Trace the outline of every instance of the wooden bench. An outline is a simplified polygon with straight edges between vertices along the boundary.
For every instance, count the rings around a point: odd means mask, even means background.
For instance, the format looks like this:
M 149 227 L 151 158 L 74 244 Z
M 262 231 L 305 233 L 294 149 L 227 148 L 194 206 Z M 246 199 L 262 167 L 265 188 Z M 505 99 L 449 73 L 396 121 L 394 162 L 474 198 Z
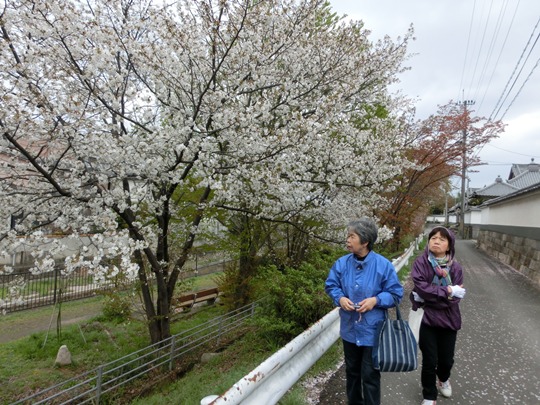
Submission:
M 172 307 L 178 310 L 191 309 L 195 304 L 207 301 L 208 304 L 213 304 L 216 300 L 219 295 L 219 291 L 217 287 L 208 289 L 186 294 L 173 300 Z

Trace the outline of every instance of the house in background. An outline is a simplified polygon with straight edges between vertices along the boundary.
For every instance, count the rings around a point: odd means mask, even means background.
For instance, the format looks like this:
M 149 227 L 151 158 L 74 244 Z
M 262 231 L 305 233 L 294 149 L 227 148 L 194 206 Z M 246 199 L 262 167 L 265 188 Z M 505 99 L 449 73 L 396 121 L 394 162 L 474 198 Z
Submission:
M 495 198 L 503 196 L 519 190 L 519 187 L 512 185 L 507 182 L 503 182 L 503 180 L 499 175 L 495 180 L 495 182 L 489 185 L 479 189 L 472 190 L 469 196 L 468 201 L 469 206 L 476 206 L 480 205 L 486 201 Z
M 476 190 L 471 194 L 468 208 L 465 214 L 465 235 L 477 240 L 478 247 L 524 274 L 540 285 L 540 219 L 540 164 L 536 163 L 533 158 L 529 164 L 513 164 L 507 181 L 497 178 L 494 183 L 481 189 Z
M 479 189 L 469 190 L 470 193 L 468 198 L 464 218 L 465 216 L 465 234 L 467 238 L 477 239 L 479 228 L 481 224 L 481 210 L 480 206 L 484 203 L 492 199 L 507 195 L 519 190 L 519 188 L 504 181 L 499 175 L 492 184 Z

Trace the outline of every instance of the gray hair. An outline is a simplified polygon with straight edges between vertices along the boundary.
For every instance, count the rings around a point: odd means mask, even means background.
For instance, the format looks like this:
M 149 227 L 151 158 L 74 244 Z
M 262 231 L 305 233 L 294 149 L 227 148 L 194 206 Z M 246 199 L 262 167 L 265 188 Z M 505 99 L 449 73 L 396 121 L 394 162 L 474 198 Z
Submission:
M 366 217 L 350 221 L 347 227 L 349 232 L 353 232 L 360 236 L 361 243 L 368 243 L 367 247 L 370 252 L 373 248 L 373 246 L 377 239 L 378 235 L 378 230 L 376 225 L 374 221 Z

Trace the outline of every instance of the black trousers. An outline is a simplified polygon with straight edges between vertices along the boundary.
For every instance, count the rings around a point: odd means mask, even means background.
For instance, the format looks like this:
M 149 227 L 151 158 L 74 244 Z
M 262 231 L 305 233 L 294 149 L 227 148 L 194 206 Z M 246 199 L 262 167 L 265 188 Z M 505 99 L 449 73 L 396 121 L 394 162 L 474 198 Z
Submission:
M 422 363 L 421 378 L 423 398 L 430 400 L 436 400 L 438 393 L 436 384 L 438 379 L 443 382 L 449 379 L 454 361 L 454 357 L 457 332 L 449 329 L 432 327 L 421 323 L 419 341 L 419 347 L 422 352 Z
M 372 354 L 372 347 L 364 346 L 360 346 L 343 340 L 344 354 L 346 370 L 346 388 L 348 401 L 348 405 L 380 405 L 381 389 L 380 383 L 381 379 L 380 371 L 373 369 Z

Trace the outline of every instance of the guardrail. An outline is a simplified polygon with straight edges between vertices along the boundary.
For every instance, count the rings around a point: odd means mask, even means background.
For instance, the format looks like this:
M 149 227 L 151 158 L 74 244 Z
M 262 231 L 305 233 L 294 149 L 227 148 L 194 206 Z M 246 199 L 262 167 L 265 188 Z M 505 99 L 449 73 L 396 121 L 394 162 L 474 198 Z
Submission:
M 281 349 L 236 383 L 222 395 L 209 395 L 201 400 L 200 405 L 231 405 L 240 404 L 244 405 L 275 404 L 339 338 L 339 308 L 335 308 L 320 320 L 294 339 Z M 410 257 L 418 247 L 424 235 L 420 234 L 411 244 L 402 255 L 392 262 L 397 272 L 408 263 Z

